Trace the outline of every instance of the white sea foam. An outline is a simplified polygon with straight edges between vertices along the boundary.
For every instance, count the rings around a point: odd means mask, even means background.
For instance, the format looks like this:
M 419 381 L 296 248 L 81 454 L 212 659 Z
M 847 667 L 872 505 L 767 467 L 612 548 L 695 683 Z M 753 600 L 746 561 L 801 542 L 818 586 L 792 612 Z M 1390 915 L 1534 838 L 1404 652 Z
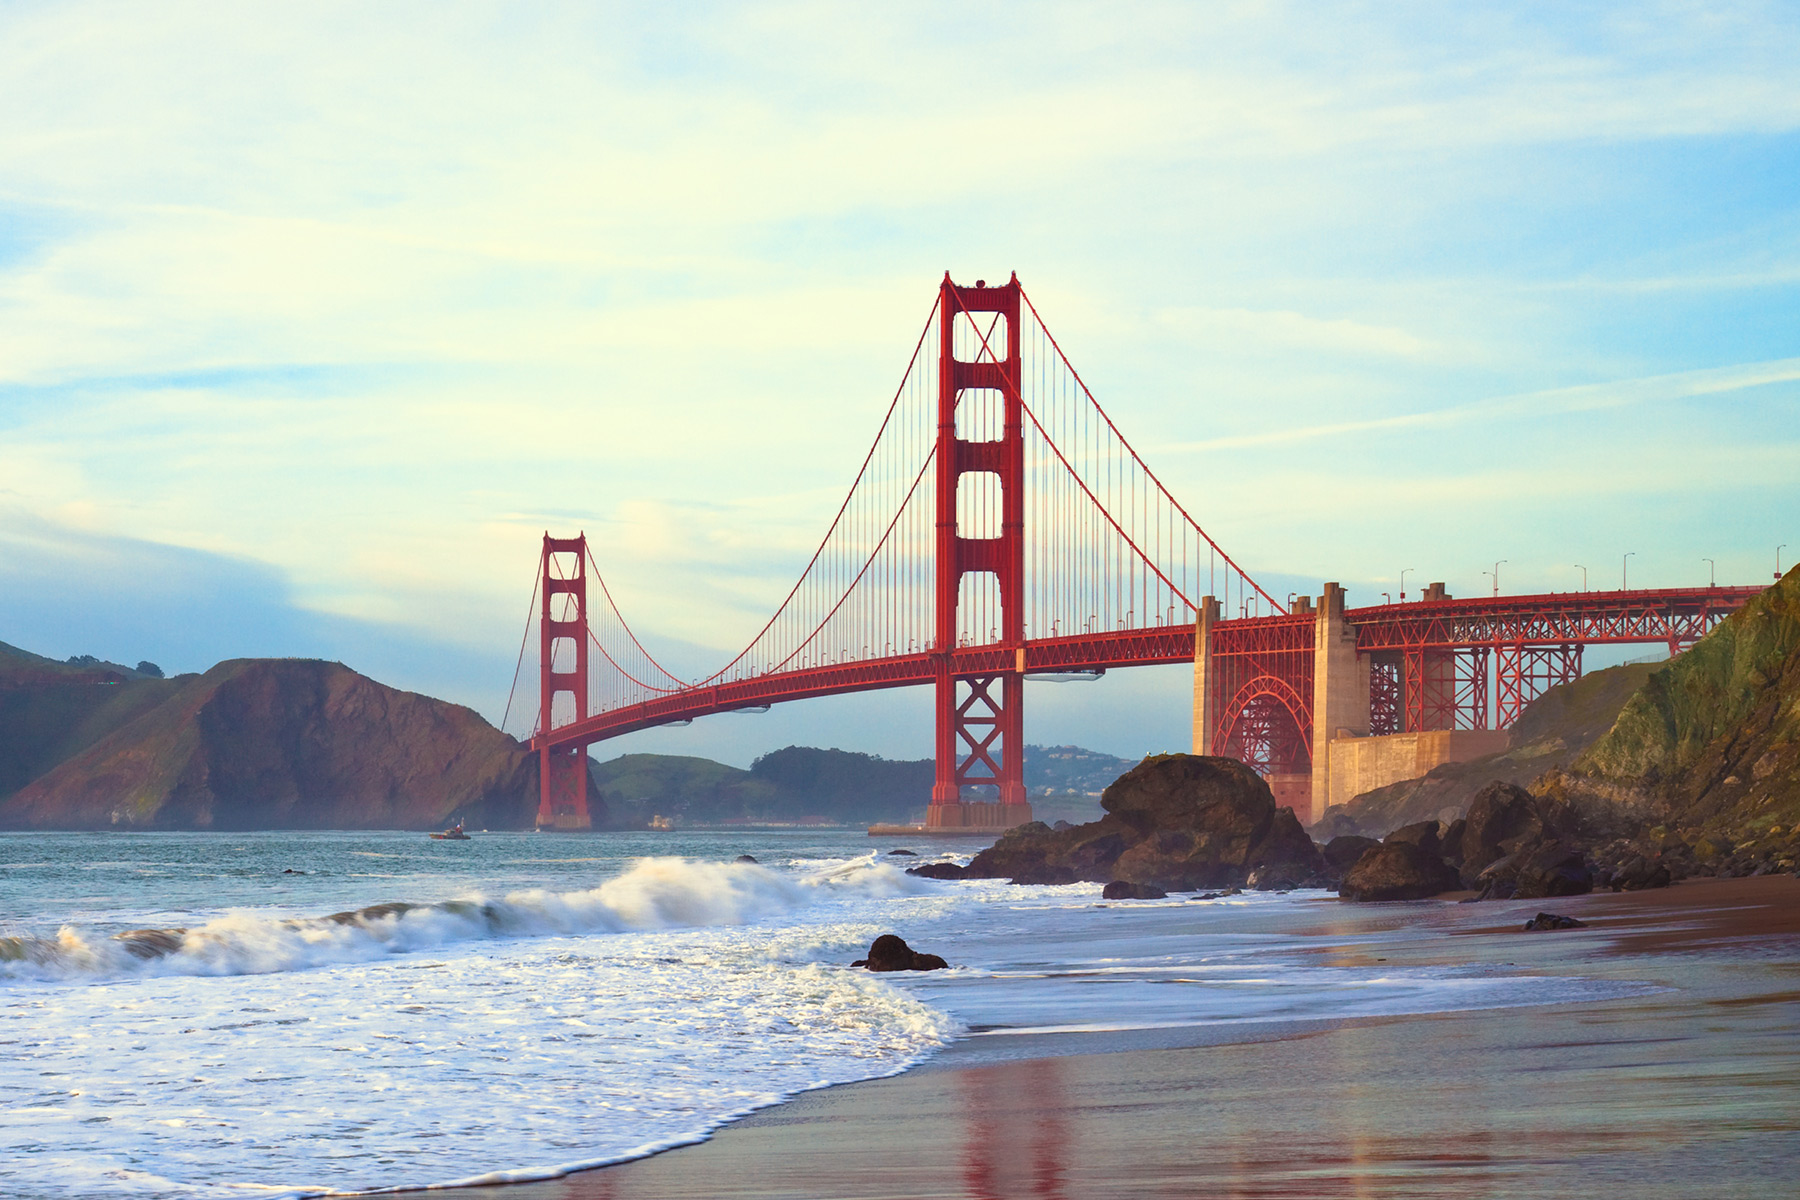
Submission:
M 0 1194 L 10 1197 L 219 1197 L 538 1178 L 697 1140 L 732 1117 L 803 1089 L 897 1072 L 949 1039 L 972 1031 L 1005 1052 L 1009 1033 L 1139 1029 L 1211 1023 L 1304 1020 L 1597 998 L 1596 984 L 1468 970 L 1325 966 L 1275 917 L 1309 901 L 1300 894 L 1100 906 L 1095 885 L 1019 889 L 997 881 L 921 881 L 866 853 L 763 864 L 644 858 L 587 887 L 502 887 L 449 899 L 415 872 L 424 902 L 327 916 L 261 907 L 200 914 L 147 958 L 104 931 L 70 929 L 29 944 L 55 950 L 0 965 Z M 951 971 L 883 978 L 843 966 L 881 932 L 896 932 L 957 964 Z
M 56 978 L 156 974 L 234 975 L 267 973 L 376 960 L 394 954 L 431 950 L 479 940 L 735 925 L 777 919 L 812 903 L 825 891 L 844 891 L 875 897 L 917 894 L 929 887 L 886 864 L 875 863 L 873 853 L 796 876 L 751 863 L 708 863 L 676 858 L 648 858 L 593 889 L 563 892 L 534 889 L 492 898 L 479 894 L 427 904 L 395 903 L 313 918 L 274 918 L 254 911 L 233 911 L 191 928 L 139 930 L 107 938 L 65 925 L 54 938 L 0 937 L 0 978 Z
M 824 884 L 731 865 L 656 862 L 586 893 L 507 898 L 536 924 L 537 936 L 444 938 L 440 924 L 465 918 L 432 912 L 403 955 L 348 961 L 334 936 L 336 960 L 306 971 L 257 972 L 256 968 L 297 956 L 287 933 L 246 952 L 244 931 L 276 924 L 242 917 L 208 925 L 238 954 L 232 974 L 148 970 L 114 977 L 17 982 L 0 993 L 0 1036 L 7 1068 L 0 1076 L 0 1193 L 16 1195 L 230 1195 L 247 1185 L 292 1190 L 394 1187 L 493 1176 L 535 1176 L 627 1157 L 699 1138 L 725 1120 L 804 1088 L 892 1073 L 955 1034 L 955 1021 L 865 972 L 784 957 L 801 942 L 849 947 L 867 936 L 865 922 L 820 926 L 795 939 L 785 920 L 793 907 L 838 908 L 881 877 L 853 869 Z M 365 943 L 391 944 L 415 914 L 408 912 L 361 934 Z

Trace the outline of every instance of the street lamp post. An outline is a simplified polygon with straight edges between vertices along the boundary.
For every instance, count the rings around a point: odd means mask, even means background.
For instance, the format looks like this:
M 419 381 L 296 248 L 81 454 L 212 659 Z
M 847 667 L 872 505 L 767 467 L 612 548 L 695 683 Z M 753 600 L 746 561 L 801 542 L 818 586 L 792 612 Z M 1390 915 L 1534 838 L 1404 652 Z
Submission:
M 1628 590 L 1628 558 L 1634 556 L 1636 552 L 1626 552 L 1622 557 L 1622 590 Z
M 1709 558 L 1704 558 L 1701 560 L 1709 563 L 1709 588 L 1716 588 L 1716 565 L 1713 559 Z
M 1499 560 L 1495 562 L 1493 571 L 1491 572 L 1493 580 L 1493 597 L 1498 598 L 1498 566 L 1510 560 Z
M 1585 566 L 1578 564 L 1573 564 L 1577 569 L 1581 570 L 1583 576 L 1582 591 L 1584 594 L 1588 589 L 1588 584 L 1587 580 L 1588 570 Z
M 1399 595 L 1401 603 L 1405 601 L 1406 597 L 1404 576 L 1408 573 L 1414 570 L 1413 568 L 1403 569 L 1400 573 L 1400 590 Z M 1778 564 L 1779 550 L 1777 556 L 1777 566 Z

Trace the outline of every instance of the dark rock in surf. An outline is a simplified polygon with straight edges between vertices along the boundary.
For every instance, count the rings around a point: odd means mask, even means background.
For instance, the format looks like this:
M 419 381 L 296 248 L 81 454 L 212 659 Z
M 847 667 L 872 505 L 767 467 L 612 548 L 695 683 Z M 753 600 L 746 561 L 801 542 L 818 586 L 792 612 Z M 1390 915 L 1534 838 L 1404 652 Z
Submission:
M 867 958 L 851 963 L 852 967 L 863 967 L 872 972 L 918 971 L 945 969 L 949 964 L 940 956 L 915 952 L 897 935 L 885 934 L 874 939 Z
M 748 854 L 741 854 L 733 860 L 737 863 L 757 864 L 758 860 L 755 857 Z
M 1673 876 L 1667 865 L 1659 860 L 1654 860 L 1641 856 L 1636 856 L 1625 862 L 1609 881 L 1612 891 L 1643 890 L 1670 886 Z
M 922 864 L 907 868 L 905 873 L 912 876 L 936 879 L 961 879 L 966 877 L 966 868 L 953 863 L 941 862 Z
M 1257 867 L 1249 872 L 1244 885 L 1246 889 L 1257 891 L 1289 892 L 1303 885 L 1279 867 Z
M 1342 899 L 1360 902 L 1394 901 L 1423 899 L 1460 888 L 1458 873 L 1438 855 L 1410 842 L 1392 842 L 1381 845 L 1366 852 L 1347 873 L 1338 892 Z
M 1523 931 L 1541 931 L 1558 930 L 1585 927 L 1586 923 L 1571 917 L 1545 912 L 1540 912 L 1523 926 Z
M 888 856 L 898 856 L 917 857 L 916 853 L 908 849 L 898 848 L 887 852 Z
M 1161 899 L 1168 895 L 1165 891 L 1151 885 L 1139 884 L 1115 879 L 1104 886 L 1101 898 L 1108 900 Z

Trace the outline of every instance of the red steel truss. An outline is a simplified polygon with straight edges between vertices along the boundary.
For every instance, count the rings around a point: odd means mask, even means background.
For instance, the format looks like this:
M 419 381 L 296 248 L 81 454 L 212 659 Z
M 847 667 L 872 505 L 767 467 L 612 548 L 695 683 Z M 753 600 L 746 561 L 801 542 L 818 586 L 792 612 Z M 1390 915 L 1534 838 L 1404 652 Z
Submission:
M 1528 704 L 1553 685 L 1580 677 L 1582 646 L 1609 644 L 1663 644 L 1676 654 L 1757 593 L 1757 588 L 1710 587 L 1706 588 L 1577 593 L 1459 600 L 1450 599 L 1349 610 L 1345 619 L 1356 627 L 1358 653 L 1371 656 L 1373 675 L 1388 677 L 1371 685 L 1371 732 L 1489 728 L 1489 691 L 1495 695 L 1494 728 L 1509 728 Z M 1400 705 L 1390 709 L 1387 690 L 1396 660 L 1400 663 Z M 1495 662 L 1491 686 L 1488 673 L 1490 654 Z

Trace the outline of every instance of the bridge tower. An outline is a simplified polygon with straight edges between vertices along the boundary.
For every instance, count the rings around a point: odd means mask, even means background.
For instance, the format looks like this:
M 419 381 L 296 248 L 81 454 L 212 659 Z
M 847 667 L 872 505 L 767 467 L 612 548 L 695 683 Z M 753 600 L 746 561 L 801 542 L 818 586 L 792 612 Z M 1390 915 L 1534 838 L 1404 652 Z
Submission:
M 1024 567 L 1024 459 L 1020 313 L 1022 291 L 1015 275 L 1003 286 L 958 287 L 945 272 L 939 302 L 938 424 L 936 442 L 935 650 L 936 772 L 926 823 L 931 828 L 1006 828 L 1032 819 L 1023 780 L 1023 686 L 1025 659 Z M 997 586 L 999 614 L 991 666 L 978 674 L 955 674 L 952 666 L 965 578 L 973 577 L 977 589 L 989 586 L 984 574 Z M 958 406 L 980 402 L 965 392 L 995 392 L 1002 411 L 1001 437 L 977 440 L 958 435 Z M 999 536 L 965 536 L 958 526 L 959 498 L 965 479 L 972 485 L 959 507 L 975 529 L 992 528 L 994 513 L 976 514 L 971 510 L 982 501 L 999 506 Z M 995 800 L 964 800 L 963 787 L 995 786 Z M 965 411 L 965 432 L 990 432 L 972 411 Z M 958 325 L 969 359 L 957 357 Z
M 545 532 L 541 557 L 540 668 L 540 734 L 548 734 L 555 726 L 585 720 L 588 715 L 588 632 L 586 578 L 587 551 L 584 533 L 569 539 L 554 538 Z M 587 799 L 588 779 L 586 745 L 580 742 L 552 747 L 546 740 L 539 745 L 540 806 L 536 819 L 536 828 L 568 831 L 592 828 Z M 556 702 L 565 695 L 571 702 L 564 701 L 560 714 Z M 559 561 L 573 555 L 572 566 Z

